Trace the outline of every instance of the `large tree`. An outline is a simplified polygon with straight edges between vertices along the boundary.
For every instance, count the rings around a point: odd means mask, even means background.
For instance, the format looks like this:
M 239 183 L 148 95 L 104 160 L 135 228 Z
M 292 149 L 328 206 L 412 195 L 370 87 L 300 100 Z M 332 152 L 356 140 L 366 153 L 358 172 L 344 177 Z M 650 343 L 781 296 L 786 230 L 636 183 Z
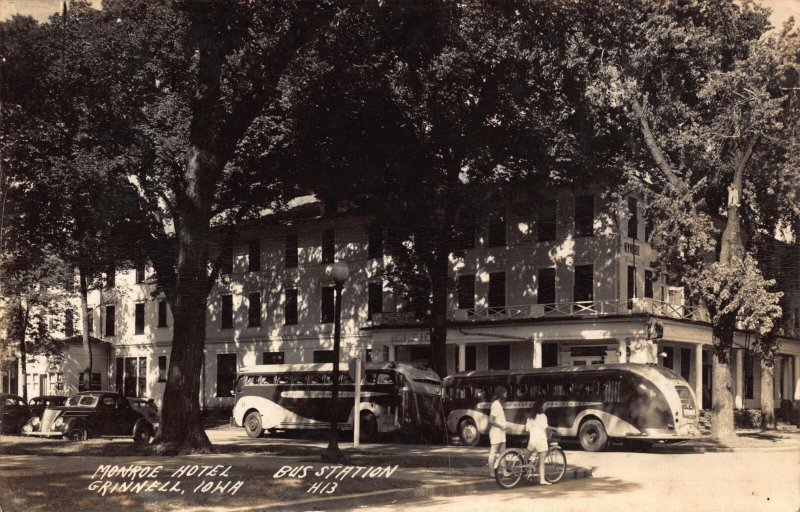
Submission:
M 685 286 L 691 297 L 705 304 L 710 312 L 714 345 L 712 435 L 722 438 L 733 435 L 733 406 L 730 362 L 736 326 L 754 329 L 758 335 L 768 332 L 780 311 L 777 304 L 780 294 L 774 292 L 755 259 L 753 241 L 775 235 L 776 225 L 797 226 L 796 189 L 797 169 L 790 164 L 796 149 L 796 93 L 783 82 L 796 73 L 796 57 L 787 41 L 797 37 L 790 29 L 775 36 L 762 36 L 768 28 L 766 12 L 750 4 L 718 0 L 711 9 L 705 2 L 623 4 L 615 2 L 592 2 L 600 18 L 583 21 L 588 50 L 597 78 L 587 92 L 599 109 L 606 111 L 611 128 L 631 134 L 626 168 L 636 187 L 649 196 L 649 213 L 654 222 L 653 246 L 659 251 L 662 268 Z

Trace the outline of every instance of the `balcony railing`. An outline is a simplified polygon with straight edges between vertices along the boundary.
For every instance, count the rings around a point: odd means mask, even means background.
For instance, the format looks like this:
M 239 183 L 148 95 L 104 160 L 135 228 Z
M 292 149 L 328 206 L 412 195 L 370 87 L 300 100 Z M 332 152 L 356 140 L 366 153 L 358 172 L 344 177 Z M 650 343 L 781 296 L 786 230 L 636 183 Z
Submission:
M 708 311 L 701 306 L 678 305 L 647 298 L 636 298 L 628 300 L 608 300 L 516 305 L 507 306 L 460 309 L 452 312 L 449 319 L 455 321 L 493 321 L 517 319 L 527 319 L 549 317 L 584 317 L 640 313 L 647 313 L 661 317 L 692 320 L 706 322 L 710 321 Z M 396 312 L 390 313 L 374 314 L 372 319 L 373 325 L 390 326 L 420 323 L 420 319 L 412 312 Z

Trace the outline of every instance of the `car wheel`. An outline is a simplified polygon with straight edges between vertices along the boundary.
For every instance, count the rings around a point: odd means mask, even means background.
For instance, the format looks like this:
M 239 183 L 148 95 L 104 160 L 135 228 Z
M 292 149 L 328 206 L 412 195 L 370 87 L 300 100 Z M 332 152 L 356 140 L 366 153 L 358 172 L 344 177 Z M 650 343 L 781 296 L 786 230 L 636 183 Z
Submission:
M 256 411 L 252 411 L 245 417 L 244 424 L 244 428 L 248 436 L 252 438 L 257 438 L 261 436 L 264 430 L 262 426 L 260 413 Z
M 68 430 L 64 435 L 64 439 L 75 442 L 84 441 L 88 439 L 88 433 L 86 429 L 81 427 L 73 427 Z
M 596 452 L 604 450 L 608 444 L 608 436 L 601 421 L 595 419 L 591 419 L 584 422 L 579 429 L 579 440 L 582 447 L 585 451 Z
M 378 427 L 376 418 L 371 412 L 363 411 L 360 415 L 360 431 L 359 440 L 366 443 L 373 442 L 376 440 L 378 433 Z
M 135 426 L 133 434 L 133 439 L 134 443 L 139 444 L 147 444 L 153 439 L 154 435 L 154 431 L 152 426 L 148 423 L 144 422 L 140 422 Z
M 465 418 L 459 423 L 458 432 L 461 442 L 465 446 L 476 446 L 480 440 L 480 434 L 474 420 L 470 418 Z

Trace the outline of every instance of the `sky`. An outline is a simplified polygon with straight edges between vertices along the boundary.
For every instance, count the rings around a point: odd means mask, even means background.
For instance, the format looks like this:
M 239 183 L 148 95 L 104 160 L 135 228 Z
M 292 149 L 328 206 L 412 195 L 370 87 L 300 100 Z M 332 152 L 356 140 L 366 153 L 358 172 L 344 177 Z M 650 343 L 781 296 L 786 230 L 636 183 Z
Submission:
M 0 20 L 4 20 L 15 14 L 30 15 L 40 21 L 44 21 L 52 14 L 61 10 L 62 0 L 0 0 Z M 761 0 L 762 5 L 768 6 L 773 9 L 773 14 L 771 17 L 771 21 L 774 26 L 779 27 L 788 17 L 793 15 L 796 20 L 800 20 L 800 0 Z M 101 0 L 91 0 L 93 5 L 99 8 Z

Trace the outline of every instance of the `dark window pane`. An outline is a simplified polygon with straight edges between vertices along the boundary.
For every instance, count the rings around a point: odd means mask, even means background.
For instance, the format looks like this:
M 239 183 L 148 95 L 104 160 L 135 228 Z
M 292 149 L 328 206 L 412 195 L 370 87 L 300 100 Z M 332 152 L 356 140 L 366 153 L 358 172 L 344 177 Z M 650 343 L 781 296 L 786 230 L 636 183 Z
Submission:
M 632 299 L 636 297 L 636 288 L 635 279 L 636 269 L 632 266 L 627 266 L 627 287 L 626 296 L 628 300 L 628 309 L 633 309 L 633 303 Z
M 123 392 L 124 396 L 137 397 L 137 387 L 138 381 L 137 377 L 138 363 L 138 359 L 133 357 L 127 357 L 125 361 L 124 388 Z
M 593 301 L 593 286 L 594 282 L 593 269 L 593 265 L 583 265 L 575 267 L 574 296 L 574 301 L 578 302 Z
M 138 371 L 137 380 L 138 385 L 136 397 L 141 397 L 145 396 L 146 390 L 146 385 L 147 369 L 146 358 L 140 357 L 138 360 Z
M 510 369 L 510 345 L 490 345 L 487 347 L 488 353 L 488 370 L 506 370 Z
M 428 345 L 423 347 L 412 347 L 410 351 L 410 357 L 412 361 L 417 362 L 429 362 L 431 358 L 431 349 Z
M 74 335 L 74 321 L 73 312 L 70 308 L 65 311 L 65 324 L 64 331 L 66 337 L 70 337 Z
M 135 306 L 135 334 L 143 334 L 145 325 L 145 303 L 136 303 Z
M 499 247 L 506 246 L 506 224 L 504 216 L 496 215 L 489 220 L 488 241 L 488 247 Z
M 754 399 L 754 358 L 751 352 L 745 351 L 743 364 L 744 368 L 744 399 Z
M 594 232 L 593 224 L 594 222 L 594 195 L 585 195 L 576 197 L 575 208 L 575 237 L 593 236 Z
M 164 300 L 160 300 L 158 304 L 158 327 L 167 327 L 167 302 Z
M 221 328 L 225 329 L 233 327 L 233 310 L 232 295 L 224 295 L 220 298 L 222 299 L 221 320 Z
M 335 292 L 334 287 L 322 287 L 321 292 L 321 323 L 334 323 L 334 298 Z
M 298 267 L 298 238 L 296 234 L 286 235 L 285 244 L 285 267 L 289 268 Z
M 248 327 L 259 327 L 261 323 L 261 314 L 260 293 L 253 293 L 248 295 Z
M 262 364 L 284 364 L 284 352 L 280 351 L 276 352 L 262 352 Z
M 461 249 L 471 249 L 475 247 L 476 235 L 476 222 L 474 216 L 467 214 L 462 220 L 459 227 L 459 240 L 458 247 Z
M 682 348 L 680 353 L 681 355 L 681 367 L 680 371 L 681 375 L 684 379 L 688 381 L 690 377 L 691 353 L 691 349 L 686 348 Z
M 373 314 L 378 314 L 383 312 L 383 286 L 382 282 L 374 282 L 368 284 L 368 316 L 371 320 Z
M 231 392 L 236 374 L 237 357 L 236 354 L 217 354 L 217 370 L 216 397 L 232 397 Z
M 547 241 L 556 239 L 556 202 L 553 200 L 540 202 L 538 208 L 538 221 L 537 225 L 538 241 Z
M 254 239 L 249 241 L 248 248 L 248 270 L 252 272 L 259 271 L 261 270 L 261 241 L 258 239 Z
M 295 289 L 288 289 L 285 293 L 284 316 L 285 325 L 294 325 L 298 323 L 298 291 Z
M 472 371 L 476 370 L 476 348 L 473 344 L 465 347 L 465 366 L 464 371 Z
M 324 230 L 322 234 L 322 246 L 321 250 L 322 254 L 322 263 L 333 263 L 335 259 L 335 230 Z
M 106 287 L 111 288 L 115 287 L 115 268 L 116 267 L 112 266 L 107 270 L 106 275 Z
M 506 305 L 506 276 L 505 272 L 497 272 L 493 273 L 490 273 L 489 280 L 489 284 L 488 303 L 489 307 L 502 307 Z
M 115 336 L 115 306 L 111 305 L 106 306 L 105 324 L 105 336 Z
M 228 274 L 232 273 L 233 267 L 233 247 L 231 243 L 225 243 L 222 248 L 222 252 L 220 266 L 221 264 L 220 270 L 221 274 Z
M 649 270 L 645 270 L 645 281 L 644 298 L 653 298 L 653 283 L 654 277 L 653 272 Z
M 670 369 L 674 369 L 674 347 L 664 347 L 661 351 L 666 354 L 663 360 L 663 366 Z
M 167 356 L 158 356 L 158 382 L 165 382 L 167 379 Z
M 368 258 L 380 258 L 383 254 L 383 241 L 384 237 L 383 232 L 383 228 L 378 224 L 369 224 L 368 241 Z
M 557 343 L 549 342 L 542 344 L 542 367 L 553 367 L 558 366 L 558 347 Z
M 145 279 L 145 268 L 144 264 L 140 263 L 136 265 L 135 272 L 135 281 L 138 285 L 139 284 L 143 283 Z
M 538 270 L 537 277 L 537 303 L 542 304 L 552 304 L 556 302 L 555 273 L 555 268 L 542 268 Z
M 313 363 L 335 363 L 335 355 L 333 350 L 315 350 L 313 353 Z
M 629 238 L 638 239 L 638 202 L 636 198 L 630 197 L 628 199 L 628 214 L 629 214 L 627 230 L 627 235 Z
M 125 371 L 125 363 L 124 358 L 116 358 L 116 370 L 115 374 L 116 388 L 116 392 L 119 393 L 124 394 L 123 382 Z
M 463 275 L 458 277 L 458 309 L 471 309 L 475 307 L 475 275 Z

